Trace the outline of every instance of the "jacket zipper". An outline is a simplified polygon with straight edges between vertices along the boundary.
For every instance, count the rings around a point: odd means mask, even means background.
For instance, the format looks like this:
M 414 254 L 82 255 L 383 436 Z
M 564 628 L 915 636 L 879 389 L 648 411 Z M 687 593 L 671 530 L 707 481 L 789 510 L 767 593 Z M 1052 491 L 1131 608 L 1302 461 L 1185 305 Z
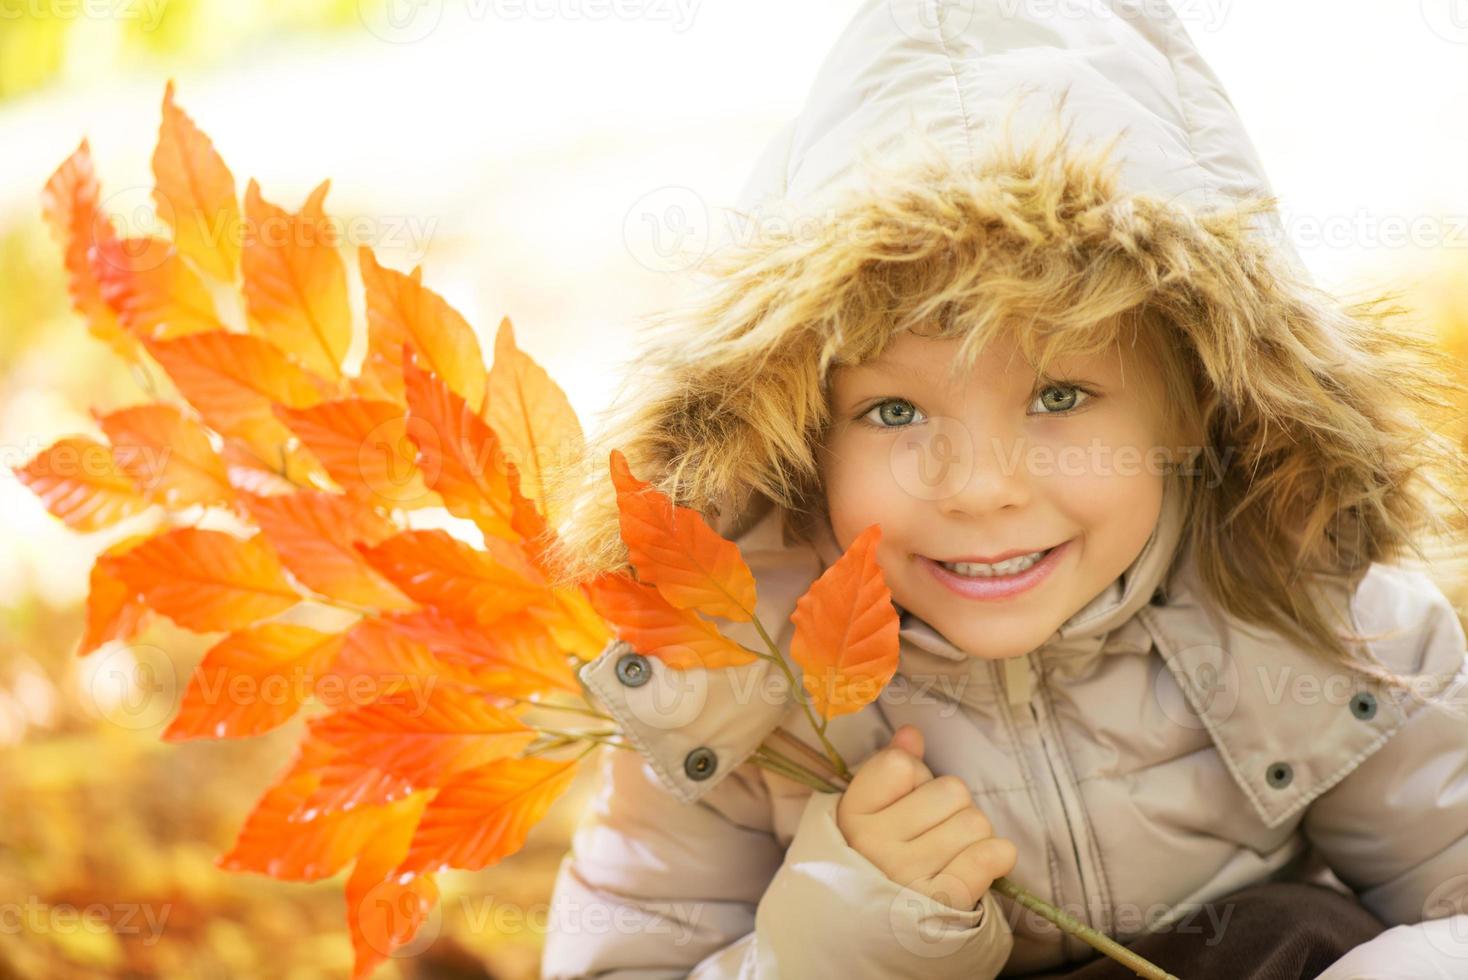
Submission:
M 1046 734 L 1046 721 L 1048 717 L 1039 706 L 1038 690 L 1044 686 L 1044 675 L 1033 651 L 1025 656 L 1039 684 L 1031 687 L 1027 704 L 1046 765 L 1063 816 L 1076 878 L 1081 890 L 1082 911 L 1076 917 L 1088 925 L 1095 926 L 1091 919 L 1091 888 L 1086 876 L 1074 823 L 1053 753 L 1059 749 Z M 1081 951 L 1079 941 L 1071 938 L 1068 933 L 1062 933 L 1062 948 L 1067 961 L 1074 959 Z

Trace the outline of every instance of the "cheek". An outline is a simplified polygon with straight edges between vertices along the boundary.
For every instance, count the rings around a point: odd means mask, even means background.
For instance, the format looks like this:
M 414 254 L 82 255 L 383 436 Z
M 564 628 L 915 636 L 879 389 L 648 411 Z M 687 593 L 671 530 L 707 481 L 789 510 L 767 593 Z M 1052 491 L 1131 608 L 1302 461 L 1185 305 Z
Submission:
M 1138 432 L 1135 438 L 1117 438 L 1074 441 L 1058 453 L 1056 464 L 1046 479 L 1047 496 L 1064 510 L 1078 529 L 1084 529 L 1094 543 L 1106 545 L 1104 551 L 1127 551 L 1134 542 L 1139 548 L 1153 529 L 1163 493 L 1164 477 L 1157 454 L 1151 450 L 1144 433 Z
M 833 441 L 823 459 L 823 474 L 832 528 L 838 542 L 844 549 L 860 533 L 873 523 L 881 523 L 883 534 L 879 551 L 886 552 L 902 538 L 904 516 L 912 511 L 912 497 L 903 491 L 894 477 L 885 444 L 880 439 L 863 439 L 856 435 Z

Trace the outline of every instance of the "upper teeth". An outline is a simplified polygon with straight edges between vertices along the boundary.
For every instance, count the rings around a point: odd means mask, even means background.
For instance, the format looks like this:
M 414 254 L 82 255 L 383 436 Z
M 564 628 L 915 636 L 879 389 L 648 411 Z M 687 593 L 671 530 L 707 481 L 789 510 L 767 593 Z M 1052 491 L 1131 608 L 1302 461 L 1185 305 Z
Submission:
M 957 574 L 976 577 L 989 577 L 1015 574 L 1032 566 L 1046 554 L 1046 549 L 1029 554 L 1012 558 L 993 564 L 960 562 L 956 563 L 942 562 L 942 566 Z

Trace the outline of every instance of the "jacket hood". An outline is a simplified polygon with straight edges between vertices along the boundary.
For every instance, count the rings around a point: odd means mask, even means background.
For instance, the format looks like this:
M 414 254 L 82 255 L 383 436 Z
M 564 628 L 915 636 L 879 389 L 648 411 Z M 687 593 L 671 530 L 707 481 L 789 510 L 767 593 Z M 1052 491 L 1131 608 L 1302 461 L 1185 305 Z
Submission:
M 1018 144 L 1037 138 L 1049 123 L 1045 103 L 1061 104 L 1068 139 L 1118 143 L 1120 190 L 1148 194 L 1197 211 L 1245 198 L 1274 197 L 1252 142 L 1219 80 L 1200 55 L 1178 15 L 1165 0 L 1140 4 L 1127 0 L 1032 5 L 920 0 L 865 0 L 823 60 L 800 113 L 778 131 L 765 148 L 739 194 L 739 211 L 815 206 L 861 180 L 860 161 L 897 152 L 909 137 L 921 133 L 957 162 L 977 164 L 995 139 Z M 1256 227 L 1304 277 L 1304 270 L 1275 212 L 1260 213 Z
M 1231 199 L 1273 197 L 1251 141 L 1219 81 L 1197 51 L 1177 15 L 1167 3 L 1104 2 L 1032 6 L 903 0 L 869 0 L 863 4 L 823 60 L 800 113 L 779 131 L 764 150 L 740 193 L 738 209 L 759 215 L 781 211 L 815 212 L 861 185 L 864 160 L 885 154 L 900 155 L 914 134 L 945 156 L 975 169 L 982 168 L 990 140 L 1014 145 L 1040 138 L 1049 117 L 1036 111 L 1049 96 L 1070 140 L 1118 141 L 1117 192 L 1142 193 L 1197 210 Z M 1162 588 L 1182 542 L 1186 505 L 1180 488 L 1168 478 L 1159 522 L 1142 550 L 1119 578 L 1064 622 L 1040 648 L 1048 653 L 1100 651 L 1108 634 L 1124 624 Z M 747 508 L 719 524 L 726 537 L 764 523 L 744 546 L 764 542 L 795 522 L 783 507 L 755 494 Z M 963 662 L 969 656 L 922 619 L 901 609 L 901 639 L 936 657 Z M 1287 262 L 1302 268 L 1273 210 L 1253 214 L 1256 233 L 1273 238 Z M 822 521 L 812 531 L 821 571 L 841 555 L 828 522 Z M 1011 700 L 1026 701 L 1028 672 L 1009 668 Z

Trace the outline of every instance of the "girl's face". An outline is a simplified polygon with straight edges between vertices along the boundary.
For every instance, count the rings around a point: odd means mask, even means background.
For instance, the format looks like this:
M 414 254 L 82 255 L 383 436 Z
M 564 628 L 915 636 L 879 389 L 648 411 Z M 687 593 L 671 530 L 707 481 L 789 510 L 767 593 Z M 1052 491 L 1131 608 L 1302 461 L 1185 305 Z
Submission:
M 903 333 L 875 361 L 835 368 L 832 380 L 832 426 L 820 454 L 833 532 L 843 550 L 872 522 L 883 528 L 876 556 L 897 605 L 910 610 L 971 656 L 995 659 L 1024 655 L 1048 639 L 1056 628 L 1112 583 L 1139 554 L 1159 518 L 1164 482 L 1159 381 L 1144 359 L 1129 349 L 1115 348 L 1100 356 L 1056 360 L 1047 379 L 1038 379 L 1011 340 L 991 341 L 968 378 L 950 384 L 947 372 L 959 342 Z M 1054 547 L 1056 551 L 1027 570 L 978 579 L 943 571 L 938 561 L 1025 555 Z

